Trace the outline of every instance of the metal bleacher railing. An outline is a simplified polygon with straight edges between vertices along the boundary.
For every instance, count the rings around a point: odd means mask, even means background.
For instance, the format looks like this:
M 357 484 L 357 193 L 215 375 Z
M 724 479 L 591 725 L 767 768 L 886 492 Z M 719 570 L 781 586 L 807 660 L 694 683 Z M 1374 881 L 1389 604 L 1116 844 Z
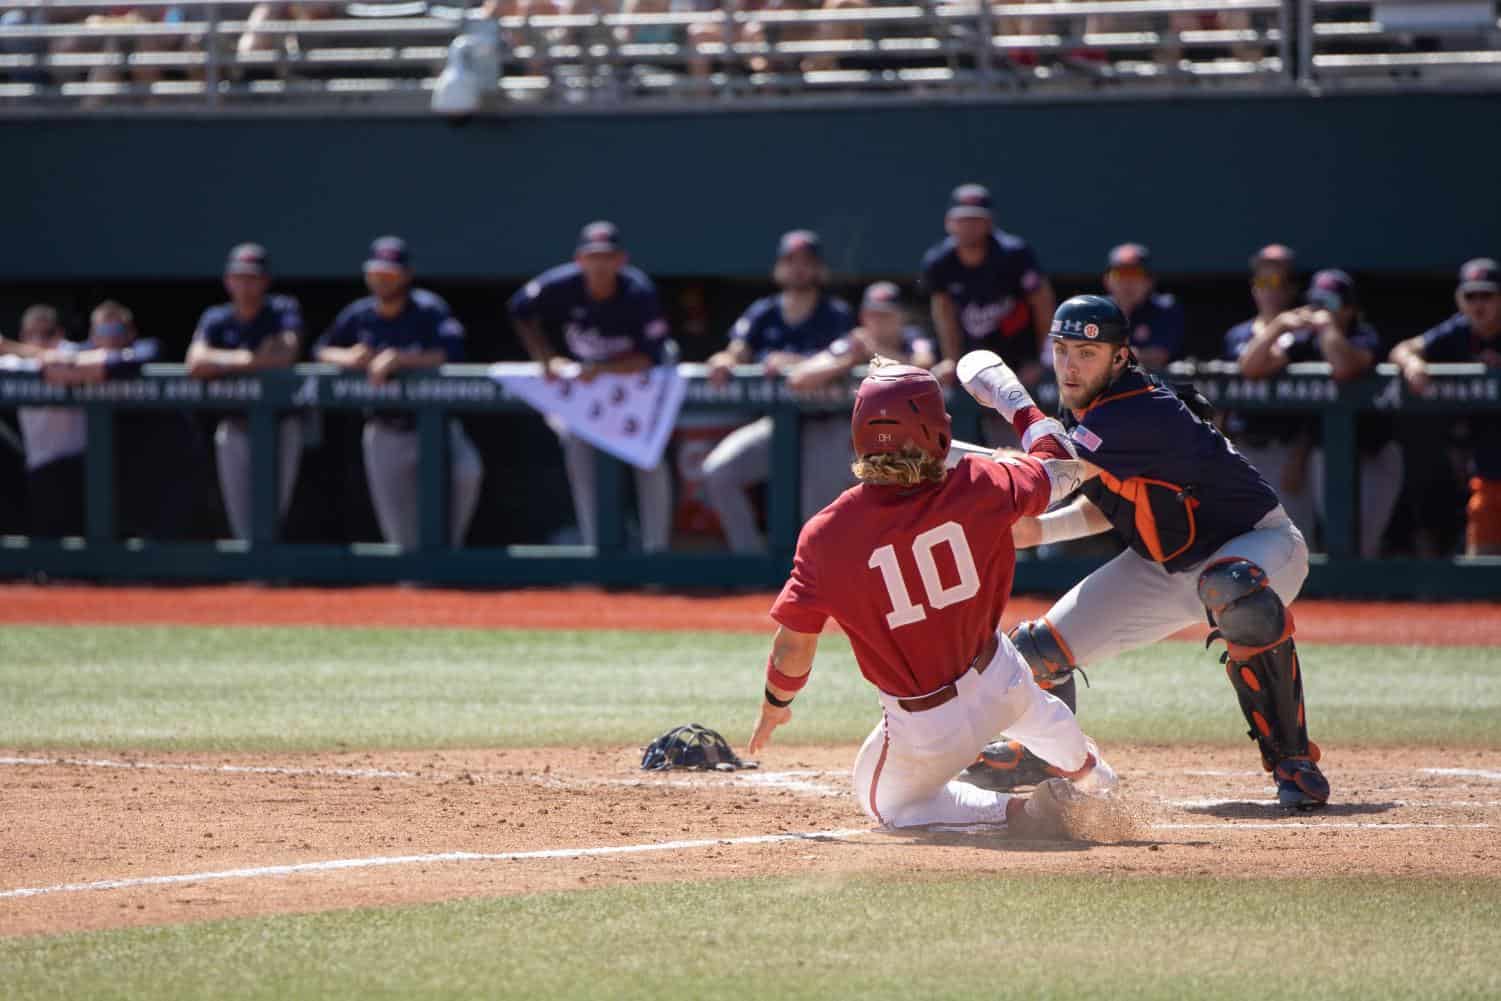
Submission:
M 61 540 L 0 537 L 0 578 L 30 575 L 107 580 L 289 580 L 334 583 L 402 580 L 487 587 L 584 582 L 625 585 L 776 586 L 786 577 L 799 529 L 799 421 L 808 413 L 848 413 L 855 381 L 799 395 L 749 365 L 724 387 L 709 383 L 703 365 L 683 364 L 686 413 L 770 415 L 774 421 L 772 469 L 767 498 L 768 554 L 693 552 L 641 553 L 626 546 L 623 463 L 600 454 L 597 482 L 601 537 L 598 548 L 536 545 L 455 549 L 447 546 L 447 414 L 500 416 L 527 411 L 480 365 L 446 365 L 440 373 L 408 374 L 382 387 L 322 364 L 205 382 L 188 377 L 182 365 L 149 365 L 140 378 L 79 387 L 49 386 L 33 373 L 0 373 L 0 407 L 77 405 L 87 411 L 86 536 Z M 1501 411 L 1501 370 L 1474 365 L 1431 365 L 1432 385 L 1423 395 L 1413 394 L 1390 364 L 1360 382 L 1335 383 L 1325 363 L 1300 363 L 1274 379 L 1248 380 L 1224 362 L 1174 364 L 1174 379 L 1192 381 L 1219 409 L 1316 413 L 1322 421 L 1326 474 L 1326 556 L 1316 557 L 1307 590 L 1319 594 L 1491 598 L 1501 592 L 1501 558 L 1363 560 L 1355 558 L 1354 527 L 1358 522 L 1356 418 L 1360 412 L 1383 412 L 1399 417 Z M 422 443 L 418 470 L 420 546 L 406 553 L 386 544 L 341 545 L 279 542 L 274 514 L 278 415 L 302 409 L 358 411 L 373 405 L 414 411 Z M 245 412 L 252 440 L 253 522 L 251 541 L 179 542 L 116 538 L 114 419 L 120 411 L 166 409 Z M 1015 583 L 1022 590 L 1065 590 L 1098 565 L 1098 559 L 1033 559 L 1019 564 Z M 956 438 L 980 442 L 979 409 L 962 391 L 949 394 Z M 1057 406 L 1054 386 L 1044 383 L 1036 397 L 1046 409 Z
M 490 110 L 660 103 L 758 97 L 785 102 L 818 95 L 868 97 L 880 94 L 1025 96 L 1239 89 L 1280 90 L 1330 86 L 1501 85 L 1501 38 L 1494 0 L 1087 0 L 1035 3 L 833 0 L 816 9 L 795 9 L 785 0 L 728 0 L 712 9 L 648 12 L 643 6 L 676 7 L 673 1 L 554 0 L 556 13 L 499 16 L 482 21 L 498 27 L 502 61 Z M 478 3 L 379 2 L 305 5 L 334 13 L 323 20 L 290 17 L 297 4 L 272 4 L 274 18 L 251 17 L 258 0 L 193 3 L 147 0 L 125 6 L 85 0 L 13 0 L 0 6 L 0 110 L 149 107 L 182 109 L 334 104 L 354 110 L 411 110 L 427 104 L 454 39 L 482 23 Z

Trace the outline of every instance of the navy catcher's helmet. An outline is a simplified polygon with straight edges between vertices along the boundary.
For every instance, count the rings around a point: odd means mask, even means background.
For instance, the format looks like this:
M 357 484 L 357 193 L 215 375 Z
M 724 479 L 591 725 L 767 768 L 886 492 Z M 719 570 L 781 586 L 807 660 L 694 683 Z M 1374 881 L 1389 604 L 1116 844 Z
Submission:
M 1110 298 L 1094 295 L 1081 295 L 1070 298 L 1056 308 L 1050 330 L 1050 337 L 1054 339 L 1091 341 L 1122 345 L 1127 343 L 1126 319 L 1120 309 Z
M 758 763 L 739 758 L 725 739 L 719 733 L 700 724 L 695 723 L 673 728 L 659 737 L 644 749 L 641 768 L 645 770 L 669 770 L 675 768 L 702 770 L 731 771 L 743 768 L 756 768 Z

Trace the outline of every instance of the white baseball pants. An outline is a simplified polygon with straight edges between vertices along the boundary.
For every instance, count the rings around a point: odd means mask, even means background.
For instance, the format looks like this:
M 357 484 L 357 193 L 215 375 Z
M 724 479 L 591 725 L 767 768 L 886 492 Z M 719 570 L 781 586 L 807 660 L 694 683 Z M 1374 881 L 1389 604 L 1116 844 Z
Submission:
M 997 651 L 982 674 L 971 668 L 956 681 L 957 695 L 942 706 L 916 713 L 902 709 L 897 698 L 881 693 L 883 716 L 858 753 L 853 772 L 855 795 L 863 811 L 875 821 L 891 828 L 932 824 L 1003 823 L 1011 794 L 981 789 L 955 779 L 999 732 L 1025 745 L 1038 756 L 1069 772 L 1082 768 L 1088 757 L 1086 738 L 1068 707 L 1036 686 L 1029 667 L 1007 637 L 1000 633 Z

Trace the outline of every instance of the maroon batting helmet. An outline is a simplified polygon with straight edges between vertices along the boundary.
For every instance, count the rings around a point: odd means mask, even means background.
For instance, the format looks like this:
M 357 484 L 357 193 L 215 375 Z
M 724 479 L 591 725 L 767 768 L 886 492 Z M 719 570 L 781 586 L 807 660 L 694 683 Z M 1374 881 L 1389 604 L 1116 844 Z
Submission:
M 945 459 L 950 449 L 951 425 L 942 390 L 936 378 L 928 370 L 906 365 L 887 365 L 870 371 L 859 387 L 852 414 L 852 437 L 855 454 L 861 456 L 897 452 L 910 444 L 940 460 Z

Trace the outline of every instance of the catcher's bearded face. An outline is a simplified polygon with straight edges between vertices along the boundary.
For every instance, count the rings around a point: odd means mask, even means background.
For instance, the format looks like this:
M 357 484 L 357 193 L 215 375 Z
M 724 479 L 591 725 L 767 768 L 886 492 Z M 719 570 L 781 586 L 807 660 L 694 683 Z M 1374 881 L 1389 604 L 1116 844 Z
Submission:
M 1094 343 L 1056 338 L 1052 343 L 1055 376 L 1061 401 L 1072 410 L 1083 410 L 1107 388 L 1125 366 L 1126 349 L 1107 343 Z

